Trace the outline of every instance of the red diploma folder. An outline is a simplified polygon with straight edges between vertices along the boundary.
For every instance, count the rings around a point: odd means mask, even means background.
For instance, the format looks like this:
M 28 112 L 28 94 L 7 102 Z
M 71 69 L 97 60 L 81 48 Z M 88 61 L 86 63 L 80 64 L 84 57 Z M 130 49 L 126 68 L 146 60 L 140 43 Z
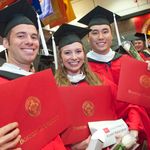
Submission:
M 122 66 L 121 68 L 119 84 L 117 96 L 117 99 L 122 101 L 126 102 L 143 106 L 148 107 L 150 107 L 150 71 L 147 70 L 147 63 L 139 61 L 135 59 L 131 58 L 132 59 L 124 59 L 123 63 L 122 61 Z
M 69 87 L 60 87 L 59 89 L 61 96 L 62 99 L 67 108 L 68 112 L 68 114 L 70 114 L 72 121 L 72 123 L 70 127 L 61 134 L 61 137 L 65 145 L 69 144 L 73 144 L 83 140 L 87 138 L 90 134 L 90 131 L 87 123 L 92 121 L 107 120 L 111 120 L 115 118 L 115 115 L 112 102 L 110 88 L 107 86 L 80 86 L 71 86 Z
M 21 132 L 22 140 L 21 138 L 20 145 L 23 150 L 40 150 L 67 127 L 68 127 L 70 123 L 67 119 L 66 113 L 62 102 L 59 97 L 57 88 L 52 73 L 50 69 L 37 73 L 24 77 L 22 77 L 4 84 L 0 84 L 0 99 L 1 97 L 0 104 L 0 127 L 8 123 L 16 121 L 19 123 L 19 127 Z

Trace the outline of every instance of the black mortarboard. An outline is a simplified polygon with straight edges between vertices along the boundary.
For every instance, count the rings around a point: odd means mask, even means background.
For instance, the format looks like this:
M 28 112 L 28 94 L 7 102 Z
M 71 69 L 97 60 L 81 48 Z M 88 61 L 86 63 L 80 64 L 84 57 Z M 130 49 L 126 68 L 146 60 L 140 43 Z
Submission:
M 139 40 L 143 40 L 145 43 L 145 45 L 148 49 L 148 40 L 146 40 L 150 38 L 150 35 L 142 33 L 135 33 L 135 37 L 139 38 L 137 39 Z
M 0 35 L 3 37 L 5 37 L 10 30 L 17 25 L 22 24 L 31 24 L 35 25 L 36 28 L 38 28 L 38 26 L 36 14 L 34 10 L 31 5 L 26 1 L 28 0 L 20 0 L 7 7 L 1 10 L 0 11 Z
M 98 6 L 96 7 L 83 17 L 77 22 L 79 22 L 86 25 L 90 27 L 90 26 L 94 25 L 98 25 L 105 24 L 109 25 L 114 22 L 114 18 L 113 15 L 114 13 L 102 7 Z M 115 15 L 116 19 L 119 19 L 120 17 L 120 15 L 119 17 L 116 13 Z
M 150 35 L 142 33 L 137 33 L 139 32 L 135 33 L 135 35 L 136 39 L 134 40 L 141 40 L 145 41 L 146 39 L 147 37 L 147 39 L 150 38 Z
M 54 62 L 54 56 L 52 55 L 47 56 L 45 55 L 40 55 L 42 54 L 38 55 L 34 61 L 34 66 L 36 70 L 36 71 L 40 71 L 45 69 L 50 68 L 54 69 L 54 65 L 53 60 Z
M 59 28 L 54 34 L 54 37 L 56 45 L 60 48 L 66 45 L 70 44 L 74 42 L 80 42 L 81 44 L 81 39 L 92 30 L 89 29 L 80 27 L 68 24 L 62 24 Z

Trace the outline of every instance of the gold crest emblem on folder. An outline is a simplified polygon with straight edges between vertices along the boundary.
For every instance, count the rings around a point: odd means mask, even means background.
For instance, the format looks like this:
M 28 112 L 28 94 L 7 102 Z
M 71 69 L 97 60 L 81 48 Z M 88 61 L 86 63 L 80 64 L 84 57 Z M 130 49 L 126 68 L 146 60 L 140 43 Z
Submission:
M 27 98 L 25 105 L 25 109 L 28 114 L 32 117 L 36 117 L 40 114 L 41 110 L 41 105 L 40 101 L 37 97 L 31 96 Z
M 83 112 L 85 115 L 86 116 L 93 116 L 94 115 L 95 107 L 93 103 L 94 102 L 88 101 L 84 101 L 83 105 L 82 103 L 82 108 Z
M 150 88 L 150 77 L 147 75 L 144 75 L 140 76 L 140 80 L 139 78 L 140 82 L 140 85 L 144 87 L 145 88 Z

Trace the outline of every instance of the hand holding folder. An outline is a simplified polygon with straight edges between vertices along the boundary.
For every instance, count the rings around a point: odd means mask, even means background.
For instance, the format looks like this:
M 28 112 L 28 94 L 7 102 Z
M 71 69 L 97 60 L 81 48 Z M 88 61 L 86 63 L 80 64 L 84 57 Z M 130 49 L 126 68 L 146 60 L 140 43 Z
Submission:
M 59 96 L 57 88 L 51 71 L 49 69 L 40 72 L 11 81 L 5 84 L 0 84 L 0 95 L 1 99 L 0 104 L 0 127 L 12 122 L 18 122 L 19 124 L 20 133 L 22 137 L 20 144 L 21 147 L 26 150 L 39 150 L 42 148 L 66 128 L 69 126 L 70 122 L 68 119 L 64 106 Z

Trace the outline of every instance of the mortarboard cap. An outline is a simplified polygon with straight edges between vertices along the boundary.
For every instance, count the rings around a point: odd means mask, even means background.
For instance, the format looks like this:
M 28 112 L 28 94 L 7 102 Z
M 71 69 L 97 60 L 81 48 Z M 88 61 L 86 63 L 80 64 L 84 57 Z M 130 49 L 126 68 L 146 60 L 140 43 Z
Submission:
M 83 17 L 77 22 L 79 22 L 86 25 L 90 27 L 90 26 L 94 25 L 98 25 L 105 24 L 109 25 L 114 22 L 114 18 L 113 15 L 114 13 L 102 7 L 98 6 L 96 7 Z M 115 13 L 116 19 L 118 19 L 121 17 L 119 16 L 116 14 Z
M 89 29 L 80 27 L 68 24 L 62 24 L 59 28 L 54 34 L 54 37 L 56 45 L 60 48 L 66 45 L 70 44 L 74 42 L 80 42 L 81 44 L 81 39 L 92 30 Z
M 38 26 L 36 14 L 34 10 L 31 5 L 26 1 L 28 0 L 20 0 L 7 7 L 1 10 L 0 11 L 0 35 L 3 37 L 5 37 L 11 29 L 17 25 L 22 24 L 30 24 L 34 25 L 38 30 Z
M 44 70 L 49 68 L 53 68 L 51 69 L 54 70 L 54 65 L 53 60 L 54 62 L 54 56 L 52 54 L 47 56 L 45 55 L 39 54 L 34 61 L 34 66 L 36 71 L 39 71 Z
M 141 40 L 145 41 L 145 38 L 147 38 L 147 39 L 150 38 L 150 35 L 142 33 L 137 33 L 139 32 L 135 33 L 136 40 Z M 147 37 L 145 37 L 145 36 L 146 36 Z

